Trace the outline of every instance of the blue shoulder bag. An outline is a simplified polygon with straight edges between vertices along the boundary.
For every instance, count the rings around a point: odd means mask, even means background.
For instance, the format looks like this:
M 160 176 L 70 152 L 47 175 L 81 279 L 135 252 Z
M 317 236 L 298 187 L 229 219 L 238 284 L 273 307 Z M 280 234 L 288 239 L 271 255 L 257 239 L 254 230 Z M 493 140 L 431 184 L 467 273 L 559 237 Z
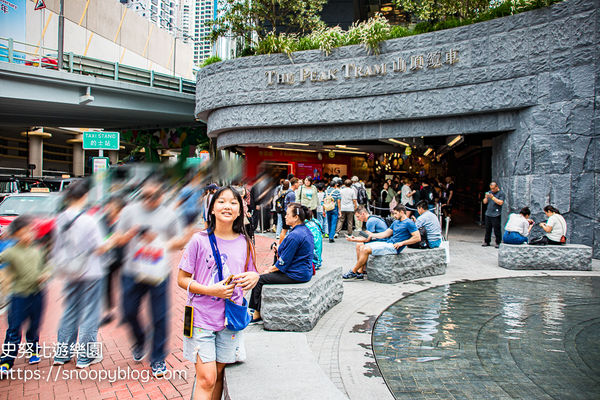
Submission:
M 240 331 L 247 327 L 251 321 L 251 316 L 248 310 L 248 304 L 245 298 L 243 298 L 243 305 L 238 305 L 230 299 L 225 299 L 225 326 L 232 331 Z M 219 281 L 223 281 L 223 270 L 221 258 L 218 248 L 215 235 L 211 231 L 209 238 L 213 254 L 218 270 Z M 247 247 L 247 257 L 246 266 L 249 258 L 250 251 L 249 247 Z

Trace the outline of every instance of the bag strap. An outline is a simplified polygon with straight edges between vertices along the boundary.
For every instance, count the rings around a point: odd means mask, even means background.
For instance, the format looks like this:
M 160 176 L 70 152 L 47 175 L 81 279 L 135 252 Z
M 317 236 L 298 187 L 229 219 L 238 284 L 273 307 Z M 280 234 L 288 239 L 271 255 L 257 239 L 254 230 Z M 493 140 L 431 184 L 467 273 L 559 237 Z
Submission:
M 211 246 L 213 254 L 218 270 L 219 281 L 223 281 L 223 275 L 221 258 L 219 250 L 216 242 L 216 238 L 214 234 L 214 232 L 210 232 L 209 235 L 209 239 Z
M 88 210 L 84 208 L 84 209 L 79 212 L 73 219 L 63 226 L 62 230 L 61 232 L 63 233 L 70 229 L 76 220 L 82 215 L 88 211 Z

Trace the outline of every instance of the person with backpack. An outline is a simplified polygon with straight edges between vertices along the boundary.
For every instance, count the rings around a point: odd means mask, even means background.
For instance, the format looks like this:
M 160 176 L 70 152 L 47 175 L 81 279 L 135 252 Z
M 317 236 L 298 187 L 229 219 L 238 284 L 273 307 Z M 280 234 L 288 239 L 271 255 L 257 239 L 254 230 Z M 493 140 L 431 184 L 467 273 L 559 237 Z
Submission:
M 351 178 L 352 184 L 352 188 L 355 190 L 356 194 L 357 206 L 368 206 L 368 195 L 364 185 L 356 175 Z M 355 225 L 357 230 L 362 230 L 362 222 L 358 218 L 355 213 Z
M 341 194 L 339 189 L 340 179 L 338 178 L 334 178 L 325 193 L 323 204 L 323 209 L 326 214 L 327 222 L 329 229 L 329 242 L 333 244 L 336 231 L 338 218 L 341 217 Z
M 12 239 L 16 240 L 15 245 L 0 252 L 0 263 L 6 263 L 6 270 L 12 279 L 12 286 L 7 320 L 8 324 L 3 347 L 3 354 L 0 363 L 0 380 L 9 375 L 19 351 L 22 335 L 22 329 L 27 319 L 29 323 L 26 335 L 26 340 L 30 350 L 28 364 L 32 365 L 40 362 L 39 347 L 39 329 L 41 322 L 46 295 L 43 285 L 50 277 L 50 271 L 44 262 L 44 255 L 41 249 L 33 243 L 35 235 L 33 228 L 34 222 L 33 218 L 27 215 L 20 215 L 9 225 L 8 232 Z
M 425 178 L 422 182 L 422 187 L 420 190 L 420 199 L 427 202 L 428 206 L 428 210 L 432 212 L 435 210 L 436 200 L 436 194 L 434 188 L 430 184 L 430 182 Z
M 380 233 L 386 231 L 389 227 L 385 220 L 381 216 L 375 215 L 371 215 L 365 206 L 359 206 L 356 211 L 356 215 L 359 220 L 365 224 L 366 230 L 361 232 L 360 236 L 347 236 L 347 240 L 351 242 L 356 242 L 356 255 L 358 260 L 360 254 L 360 250 L 362 246 L 367 240 L 368 236 L 372 233 Z M 355 273 L 357 279 L 363 279 L 362 274 L 366 274 L 364 266 L 363 268 L 351 271 L 349 272 Z M 384 241 L 384 239 L 372 239 L 372 242 L 380 241 Z M 350 277 L 347 272 L 344 276 Z
M 236 362 L 241 343 L 241 331 L 233 328 L 226 318 L 227 308 L 226 302 L 232 301 L 238 306 L 245 303 L 244 294 L 255 287 L 259 279 L 255 263 L 256 258 L 250 237 L 245 233 L 242 196 L 235 188 L 229 186 L 218 189 L 208 209 L 209 217 L 207 230 L 195 234 L 187 245 L 180 260 L 177 281 L 178 286 L 187 291 L 187 304 L 191 309 L 189 332 L 183 338 L 183 357 L 195 365 L 196 378 L 194 399 L 218 399 L 222 398 L 224 371 L 226 365 Z M 247 308 L 245 312 L 248 324 L 250 318 Z
M 395 219 L 391 226 L 383 232 L 375 233 L 369 233 L 364 243 L 359 245 L 357 249 L 357 260 L 355 265 L 352 269 L 342 276 L 343 279 L 364 279 L 364 274 L 369 255 L 392 255 L 399 254 L 407 246 L 421 241 L 420 233 L 415 224 L 412 220 L 408 218 L 405 206 L 398 204 L 392 212 Z M 372 239 L 387 239 L 384 241 L 375 241 Z
M 329 237 L 328 230 L 326 214 L 323 207 L 323 203 L 325 196 L 325 187 L 326 187 L 324 183 L 321 182 L 316 185 L 318 192 L 317 191 L 318 200 L 317 213 L 317 217 L 318 221 L 322 228 L 322 237 L 327 238 Z
M 165 361 L 168 330 L 170 271 L 169 258 L 171 253 L 182 248 L 190 239 L 194 231 L 190 226 L 184 231 L 180 221 L 172 209 L 163 204 L 164 189 L 163 182 L 158 176 L 153 176 L 143 184 L 139 200 L 125 207 L 117 224 L 115 236 L 120 245 L 126 244 L 126 261 L 122 270 L 121 278 L 123 317 L 130 330 L 134 340 L 132 352 L 134 361 L 139 362 L 146 356 L 146 342 L 147 334 L 142 327 L 139 320 L 140 308 L 143 300 L 147 295 L 150 304 L 152 337 L 152 350 L 150 356 L 150 365 L 154 377 L 162 377 L 167 371 Z
M 69 363 L 74 354 L 75 342 L 79 337 L 78 348 L 86 350 L 77 352 L 76 368 L 84 368 L 102 361 L 102 353 L 94 351 L 99 326 L 107 263 L 103 255 L 111 245 L 105 241 L 106 233 L 98 216 L 88 212 L 87 205 L 90 184 L 88 179 L 70 185 L 65 196 L 67 207 L 56 219 L 53 234 L 54 245 L 51 251 L 50 262 L 54 265 L 55 274 L 65 278 L 63 303 L 64 309 L 57 333 L 57 347 L 53 365 L 61 365 Z

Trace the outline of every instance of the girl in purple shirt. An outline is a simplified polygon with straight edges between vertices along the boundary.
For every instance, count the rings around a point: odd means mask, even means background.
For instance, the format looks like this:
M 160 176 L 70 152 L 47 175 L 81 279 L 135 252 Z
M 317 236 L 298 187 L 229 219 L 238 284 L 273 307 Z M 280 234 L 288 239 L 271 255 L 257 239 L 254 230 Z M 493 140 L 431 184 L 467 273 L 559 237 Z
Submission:
M 241 305 L 243 294 L 253 288 L 260 277 L 256 271 L 252 244 L 245 232 L 242 199 L 239 193 L 231 187 L 223 187 L 213 196 L 208 209 L 208 229 L 193 236 L 186 248 L 179 264 L 178 285 L 188 292 L 188 304 L 193 306 L 193 328 L 192 337 L 183 337 L 184 357 L 195 364 L 196 374 L 195 399 L 221 398 L 223 386 L 223 372 L 226 365 L 236 361 L 236 354 L 240 345 L 240 333 L 225 328 L 225 299 L 230 299 Z M 209 240 L 208 232 L 214 232 L 222 263 L 224 280 L 219 282 L 216 264 Z M 232 274 L 233 278 L 229 284 L 224 283 Z

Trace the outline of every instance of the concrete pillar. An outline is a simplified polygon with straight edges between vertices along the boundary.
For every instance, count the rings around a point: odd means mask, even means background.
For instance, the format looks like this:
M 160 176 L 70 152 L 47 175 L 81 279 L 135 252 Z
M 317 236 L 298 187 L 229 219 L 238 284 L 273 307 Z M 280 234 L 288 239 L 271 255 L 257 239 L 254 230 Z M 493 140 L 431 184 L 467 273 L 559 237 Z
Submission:
M 76 138 L 67 140 L 67 143 L 72 144 L 73 148 L 72 158 L 73 162 L 72 169 L 72 175 L 76 177 L 83 176 L 85 171 L 84 166 L 85 153 L 82 146 L 83 138 L 83 134 L 77 134 Z
M 31 172 L 33 177 L 39 177 L 43 176 L 43 139 L 47 139 L 53 136 L 49 133 L 43 132 L 43 128 L 38 128 L 40 129 L 25 132 L 21 132 L 21 135 L 27 138 L 29 143 L 28 153 L 29 155 L 29 164 L 35 165 L 35 169 Z

